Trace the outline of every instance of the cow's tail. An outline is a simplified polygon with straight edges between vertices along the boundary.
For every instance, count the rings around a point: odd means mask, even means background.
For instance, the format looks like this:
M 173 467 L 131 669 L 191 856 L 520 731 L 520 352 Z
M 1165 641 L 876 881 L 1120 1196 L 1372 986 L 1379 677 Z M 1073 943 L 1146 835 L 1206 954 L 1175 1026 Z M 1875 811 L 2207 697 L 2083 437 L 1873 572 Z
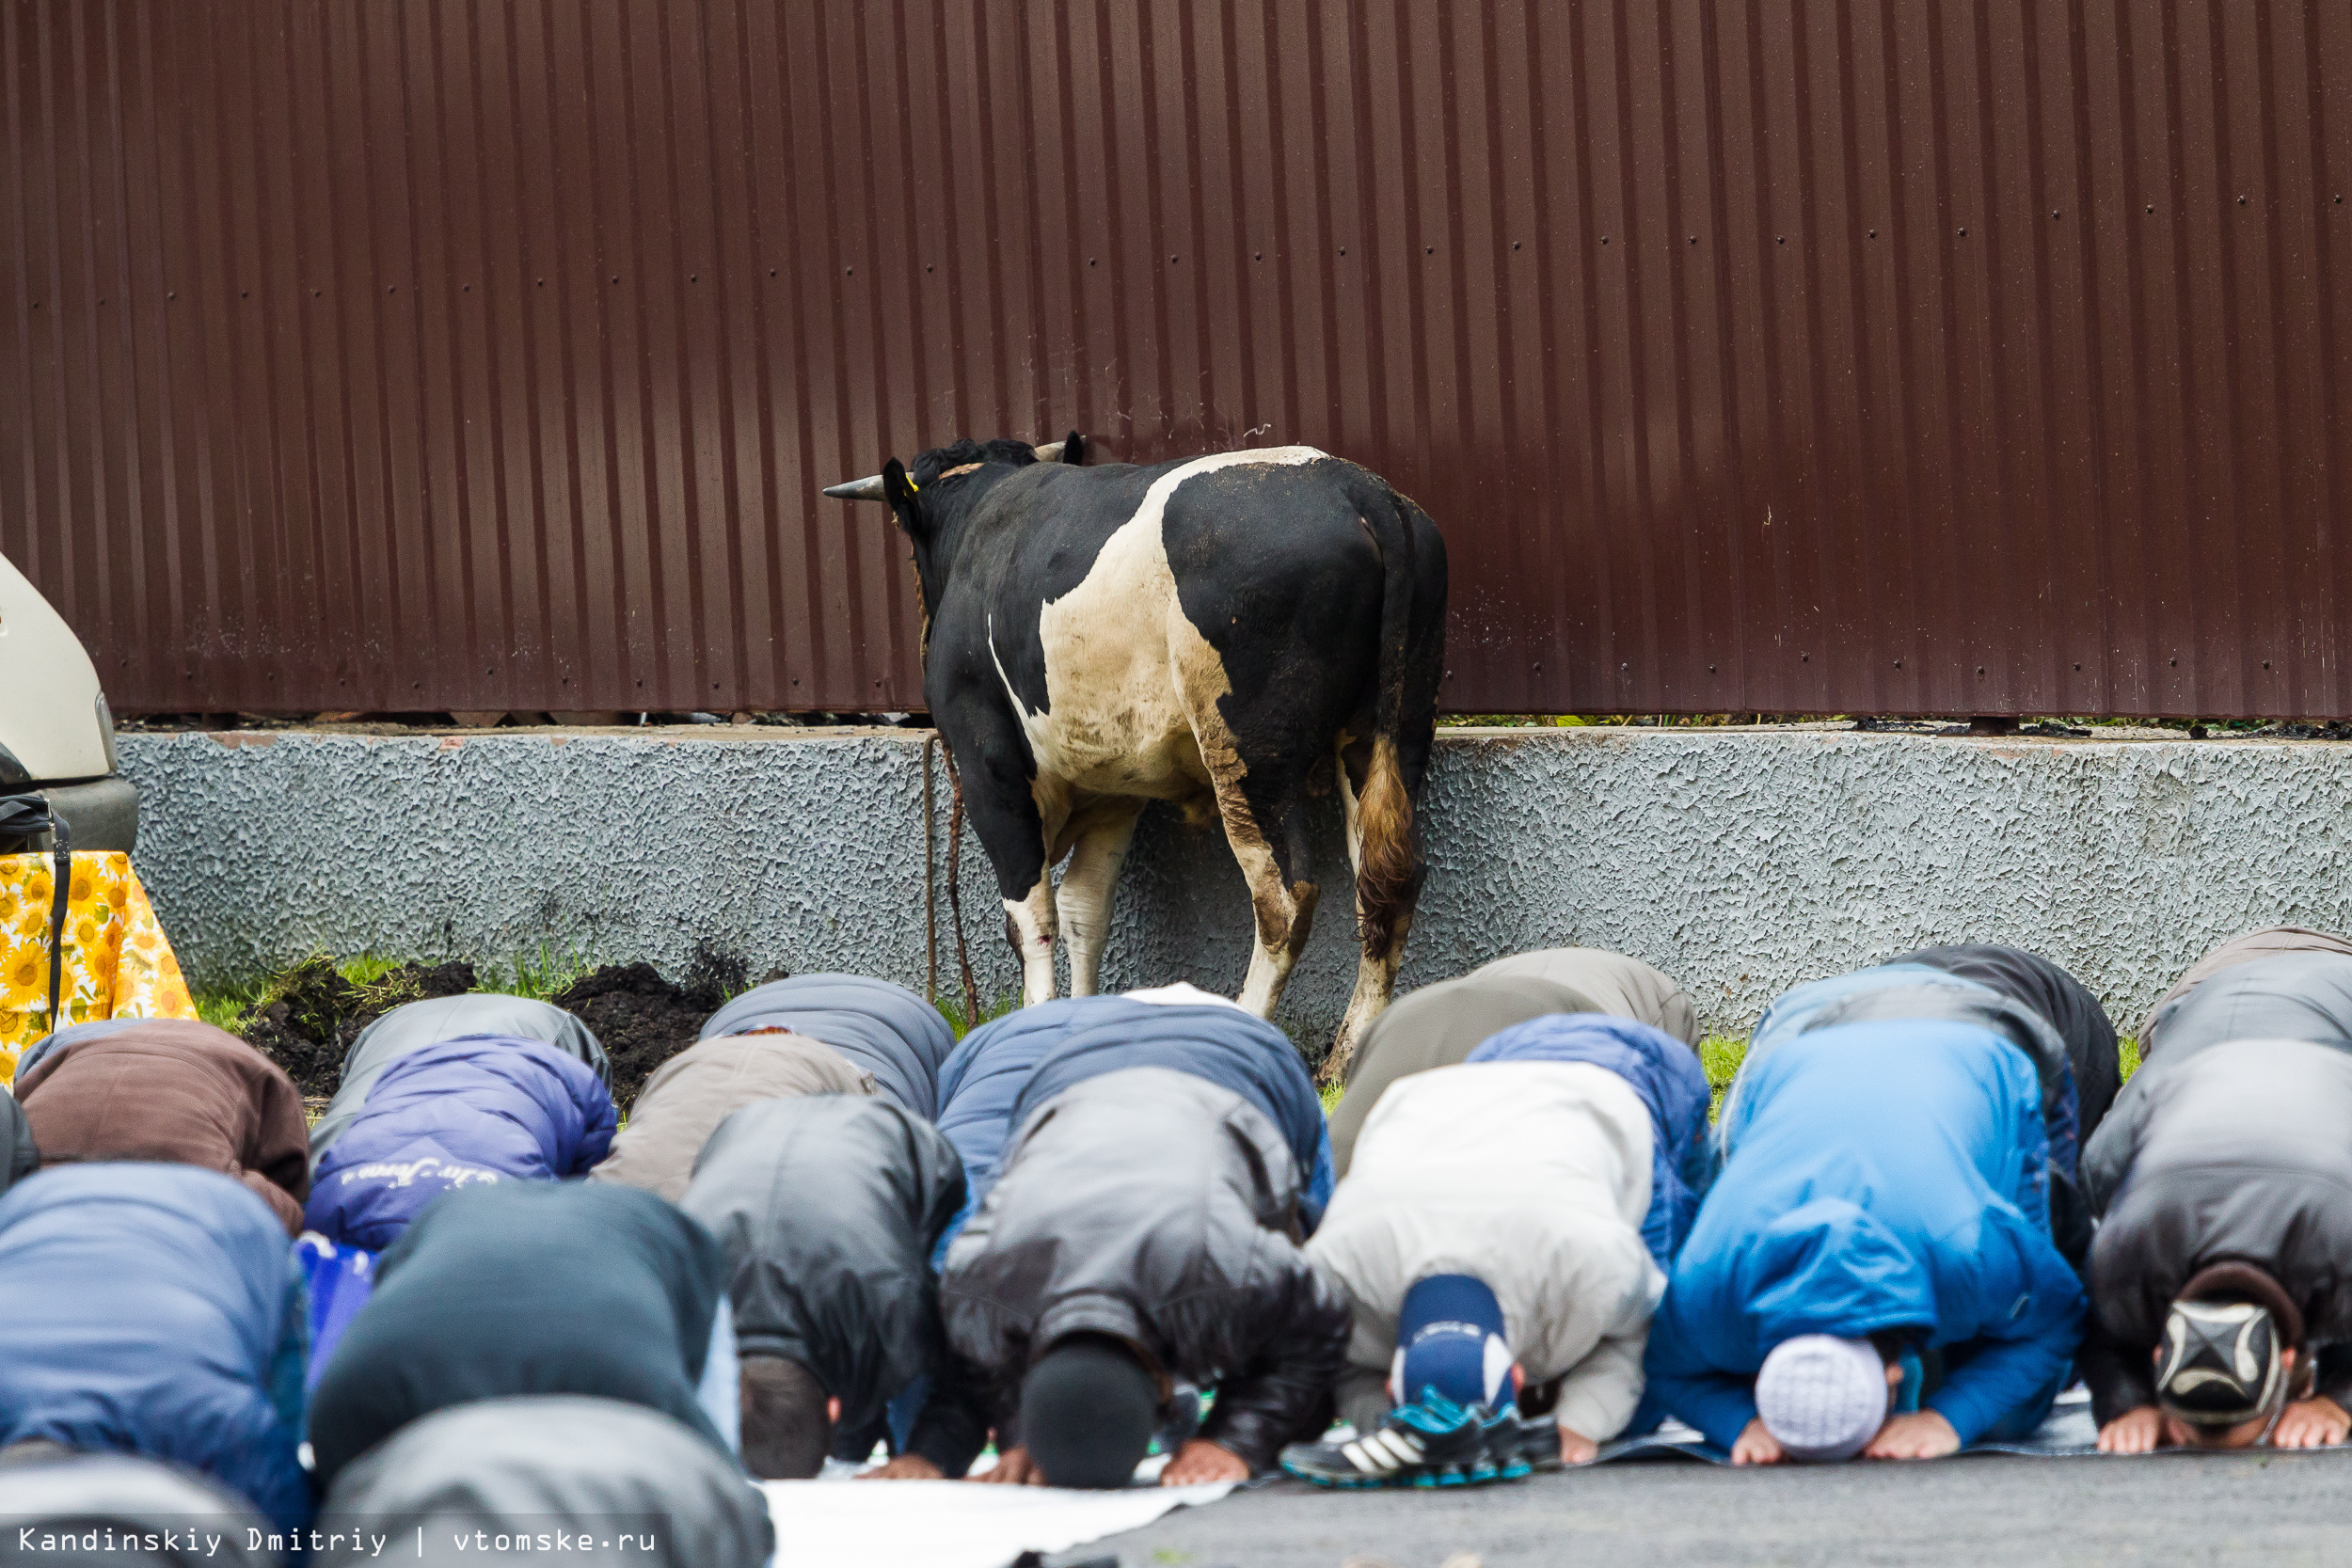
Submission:
M 1362 499 L 1359 511 L 1379 545 L 1384 571 L 1371 761 L 1358 802 L 1359 847 L 1357 879 L 1360 942 L 1368 958 L 1388 958 L 1401 942 L 1424 875 L 1415 821 L 1414 788 L 1400 756 L 1400 741 L 1410 743 L 1407 724 L 1428 725 L 1434 716 L 1434 690 L 1428 695 L 1429 715 L 1412 714 L 1407 700 L 1413 651 L 1417 566 L 1413 503 L 1384 484 Z M 1427 736 L 1416 749 L 1416 776 L 1425 765 Z

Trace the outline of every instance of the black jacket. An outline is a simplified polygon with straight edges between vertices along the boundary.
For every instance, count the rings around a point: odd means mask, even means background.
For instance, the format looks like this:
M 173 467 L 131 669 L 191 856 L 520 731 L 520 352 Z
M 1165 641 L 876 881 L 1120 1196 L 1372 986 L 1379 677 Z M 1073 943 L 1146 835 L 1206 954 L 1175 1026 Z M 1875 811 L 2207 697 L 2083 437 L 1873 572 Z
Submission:
M 2124 1089 L 2084 1159 L 2088 1193 L 2099 1220 L 2089 1270 L 2095 1318 L 2080 1364 L 2101 1422 L 2154 1400 L 2151 1359 L 2176 1292 L 2200 1270 L 2225 1259 L 2251 1262 L 2276 1278 L 2303 1313 L 2309 1354 L 2318 1354 L 2318 1391 L 2346 1403 L 2352 1392 L 2352 1053 L 2344 1046 L 2250 1038 L 2188 1049 L 2185 1036 L 2167 1032 L 2165 1059 L 2143 1067 Z
M 454 1404 L 513 1396 L 577 1394 L 637 1403 L 670 1416 L 715 1445 L 722 1441 L 696 1397 L 726 1272 L 724 1255 L 707 1230 L 654 1194 L 616 1184 L 505 1182 L 457 1189 L 435 1201 L 378 1259 L 373 1292 L 342 1338 L 310 1397 L 310 1432 L 319 1485 L 329 1487 L 344 1465 L 410 1422 Z
M 2052 1026 L 2064 1043 L 2076 1087 L 2079 1139 L 2086 1146 L 2108 1111 L 2121 1086 L 2120 1052 L 2116 1028 L 2099 1001 L 2070 971 L 2028 950 L 1992 944 L 1969 943 L 1926 948 L 1889 961 L 1921 963 L 1985 986 L 2039 1012 Z
M 942 1381 L 971 1380 L 995 1417 L 1000 1449 L 1020 1443 L 1014 1418 L 1021 1381 L 1034 1357 L 1072 1333 L 1109 1334 L 1136 1347 L 1158 1374 L 1165 1396 L 1178 1380 L 1216 1391 L 1214 1410 L 1200 1431 L 1263 1472 L 1287 1442 L 1315 1433 L 1344 1356 L 1350 1311 L 1296 1245 L 1298 1171 L 1273 1122 L 1237 1094 L 1185 1072 L 1140 1067 L 1085 1080 L 1044 1103 L 1017 1132 L 996 1185 L 948 1251 L 940 1302 L 953 1357 Z M 954 1426 L 955 1409 L 935 1391 L 910 1446 L 954 1475 L 967 1467 L 982 1434 Z
M 762 1101 L 729 1115 L 706 1142 L 680 1206 L 716 1236 L 729 1257 L 735 1332 L 740 1354 L 787 1357 L 807 1367 L 843 1405 L 842 1423 L 861 1427 L 913 1381 L 933 1370 L 943 1347 L 930 1252 L 964 1200 L 965 1181 L 956 1151 L 931 1125 L 887 1099 L 831 1095 Z

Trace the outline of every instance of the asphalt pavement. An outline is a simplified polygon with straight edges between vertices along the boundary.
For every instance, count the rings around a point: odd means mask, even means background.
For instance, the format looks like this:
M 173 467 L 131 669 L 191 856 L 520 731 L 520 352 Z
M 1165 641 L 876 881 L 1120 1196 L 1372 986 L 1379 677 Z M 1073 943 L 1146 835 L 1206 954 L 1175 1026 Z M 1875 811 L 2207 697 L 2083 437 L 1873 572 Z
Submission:
M 1124 1568 L 1433 1568 L 1470 1553 L 1482 1568 L 1587 1563 L 1602 1568 L 1965 1563 L 2005 1568 L 2123 1564 L 2352 1564 L 2352 1451 L 2162 1455 L 2130 1459 L 1971 1455 L 1937 1462 L 1732 1470 L 1680 1458 L 1625 1463 L 1475 1489 L 1331 1493 L 1287 1479 L 1048 1560 L 1065 1565 L 1114 1555 Z

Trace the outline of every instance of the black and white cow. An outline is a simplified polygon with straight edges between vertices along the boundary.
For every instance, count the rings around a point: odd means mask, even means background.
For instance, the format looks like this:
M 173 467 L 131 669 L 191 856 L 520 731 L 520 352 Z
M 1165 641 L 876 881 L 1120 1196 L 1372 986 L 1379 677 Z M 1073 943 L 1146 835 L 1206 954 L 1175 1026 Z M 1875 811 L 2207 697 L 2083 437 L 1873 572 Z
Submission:
M 1306 447 L 1240 451 L 1150 466 L 1083 467 L 1084 442 L 1075 433 L 1059 444 L 961 440 L 825 495 L 886 501 L 912 540 L 925 609 L 926 698 L 961 773 L 969 816 L 996 873 L 1024 976 L 1025 1006 L 1055 995 L 1054 940 L 1067 936 L 1073 995 L 1094 993 L 1117 877 L 1144 804 L 1157 798 L 1220 819 L 1252 894 L 1256 945 L 1239 1003 L 1269 1015 L 1307 939 L 1319 891 L 1305 814 L 1305 799 L 1336 785 L 1344 807 L 1362 953 L 1355 989 L 1326 1073 L 1336 1076 L 1365 1026 L 1388 1003 L 1423 872 L 1413 817 L 1432 748 L 1447 581 L 1444 545 L 1430 517 L 1369 470 Z M 1047 871 L 1071 855 L 1056 904 Z

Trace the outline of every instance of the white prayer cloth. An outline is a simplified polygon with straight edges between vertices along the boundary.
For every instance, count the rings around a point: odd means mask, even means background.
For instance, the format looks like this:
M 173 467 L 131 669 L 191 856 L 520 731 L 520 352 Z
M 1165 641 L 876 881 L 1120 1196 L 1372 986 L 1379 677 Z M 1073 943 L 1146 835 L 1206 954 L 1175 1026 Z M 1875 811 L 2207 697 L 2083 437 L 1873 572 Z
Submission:
M 763 1481 L 778 1544 L 772 1568 L 1005 1568 L 1025 1551 L 1053 1553 L 1148 1525 L 1177 1507 L 1213 1503 L 1233 1488 L 1231 1481 L 1175 1487 L 1137 1486 L 1108 1492 L 1026 1486 L 993 1486 L 946 1481 Z

